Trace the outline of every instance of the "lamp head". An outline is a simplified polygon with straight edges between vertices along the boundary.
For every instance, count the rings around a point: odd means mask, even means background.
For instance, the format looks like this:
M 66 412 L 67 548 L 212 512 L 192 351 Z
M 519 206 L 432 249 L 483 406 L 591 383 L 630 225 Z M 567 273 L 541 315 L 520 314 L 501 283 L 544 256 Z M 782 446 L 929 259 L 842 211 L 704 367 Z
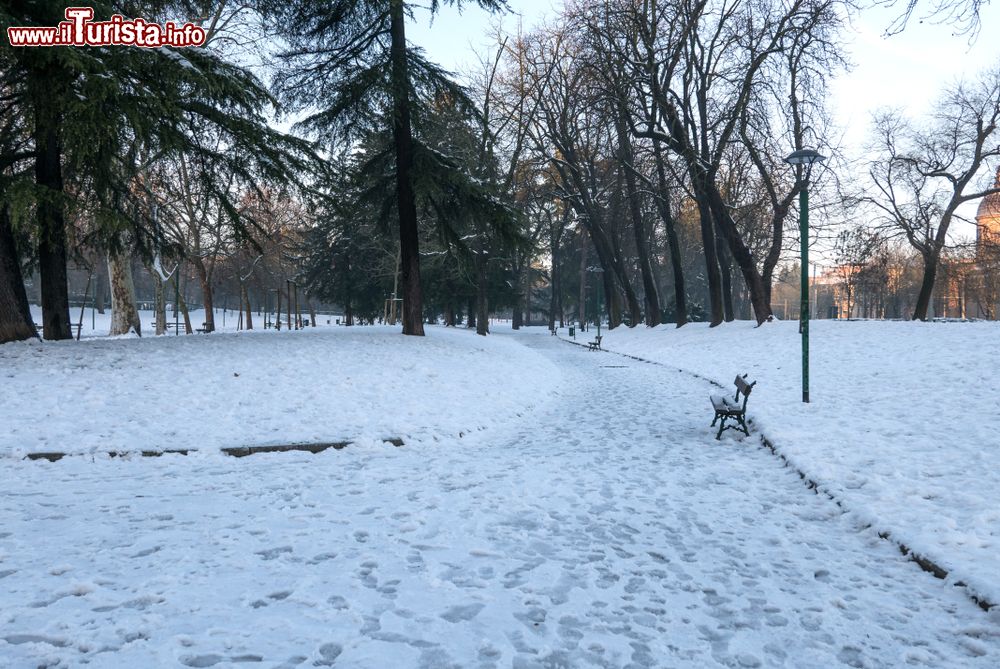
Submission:
M 811 165 L 823 161 L 827 158 L 818 152 L 812 149 L 802 149 L 794 152 L 785 158 L 785 162 L 792 165 Z

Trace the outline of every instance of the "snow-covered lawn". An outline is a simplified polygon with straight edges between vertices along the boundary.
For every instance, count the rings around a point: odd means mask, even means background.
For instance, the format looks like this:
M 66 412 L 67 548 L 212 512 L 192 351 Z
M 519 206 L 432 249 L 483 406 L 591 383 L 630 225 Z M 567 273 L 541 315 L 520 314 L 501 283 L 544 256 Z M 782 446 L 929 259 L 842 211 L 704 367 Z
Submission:
M 793 464 L 846 503 L 853 513 L 951 571 L 953 580 L 963 581 L 994 604 L 1000 599 L 1000 323 L 946 323 L 814 321 L 811 325 L 811 404 L 801 403 L 800 339 L 796 322 L 772 323 L 760 328 L 742 321 L 711 329 L 703 324 L 613 330 L 602 341 L 607 349 L 627 353 L 707 376 L 731 388 L 735 374 L 747 372 L 759 382 L 750 399 L 748 414 Z
M 30 452 L 83 452 L 187 449 L 210 450 L 238 446 L 330 442 L 401 437 L 407 442 L 449 437 L 513 421 L 549 396 L 546 390 L 558 383 L 559 371 L 543 357 L 509 340 L 477 337 L 467 332 L 433 327 L 426 338 L 402 337 L 398 328 L 377 327 L 322 327 L 289 332 L 266 331 L 39 343 L 35 341 L 0 345 L 0 456 L 21 456 Z
M 369 328 L 348 332 L 184 338 L 178 342 L 119 340 L 84 344 L 107 365 L 120 356 L 123 376 L 146 359 L 195 357 L 194 367 L 219 385 L 239 360 L 282 367 L 274 383 L 293 398 L 279 406 L 318 421 L 322 412 L 304 408 L 305 402 L 351 403 L 354 392 L 366 393 L 367 428 L 376 436 L 415 419 L 453 433 L 395 448 L 372 439 L 338 452 L 265 454 L 237 460 L 214 454 L 125 459 L 67 458 L 55 463 L 0 459 L 0 667 L 300 667 L 405 668 L 682 667 L 893 668 L 902 666 L 993 669 L 1000 665 L 1000 619 L 977 608 L 961 591 L 926 574 L 825 497 L 807 491 L 795 473 L 754 442 L 716 442 L 709 427 L 708 383 L 660 367 L 582 350 L 537 331 L 479 339 L 471 334 L 434 328 L 418 342 Z M 58 346 L 0 347 L 4 356 L 27 357 L 55 385 L 72 356 Z M 409 404 L 435 415 L 390 422 L 399 389 Z M 284 383 L 302 371 L 328 383 L 325 395 Z M 459 424 L 477 425 L 487 413 L 490 428 L 457 438 Z M 223 386 L 216 394 L 255 400 L 236 386 Z M 91 366 L 86 373 L 112 385 L 116 379 Z M 218 437 L 240 429 L 224 417 Z M 285 396 L 261 389 L 263 401 Z M 35 417 L 35 434 L 51 429 Z M 337 385 L 347 371 L 354 385 Z
M 79 307 L 71 307 L 70 312 L 70 320 L 73 325 L 81 324 L 81 339 L 100 337 L 107 337 L 110 330 L 112 312 L 109 307 L 103 315 L 88 307 L 84 309 L 82 321 Z M 238 310 L 217 308 L 214 311 L 216 332 L 235 332 L 242 329 Z M 155 331 L 155 313 L 150 310 L 138 310 L 144 335 L 151 336 Z M 167 314 L 168 332 L 169 336 L 175 336 L 174 324 L 179 323 L 181 330 L 180 336 L 184 336 L 184 321 L 183 316 L 176 318 L 168 308 Z M 205 320 L 205 309 L 193 309 L 188 313 L 193 330 L 200 328 Z M 337 326 L 339 315 L 317 314 L 317 327 Z M 42 308 L 34 304 L 30 308 L 35 324 L 42 324 Z M 255 329 L 263 329 L 265 316 L 255 311 L 252 316 Z M 288 319 L 284 312 L 280 316 L 283 328 Z M 308 319 L 309 313 L 302 313 L 303 320 Z M 277 316 L 272 313 L 269 320 L 274 320 Z

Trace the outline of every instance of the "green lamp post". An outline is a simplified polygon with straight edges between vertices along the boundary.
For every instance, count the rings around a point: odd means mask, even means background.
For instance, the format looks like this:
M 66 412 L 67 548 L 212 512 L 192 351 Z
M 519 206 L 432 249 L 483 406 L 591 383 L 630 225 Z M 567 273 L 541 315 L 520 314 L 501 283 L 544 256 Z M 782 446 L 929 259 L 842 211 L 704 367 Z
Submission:
M 785 162 L 797 167 L 797 178 L 801 181 L 799 218 L 801 246 L 801 278 L 800 325 L 802 356 L 802 402 L 809 403 L 809 298 L 808 257 L 808 187 L 812 166 L 827 159 L 816 151 L 811 149 L 799 149 L 785 158 Z

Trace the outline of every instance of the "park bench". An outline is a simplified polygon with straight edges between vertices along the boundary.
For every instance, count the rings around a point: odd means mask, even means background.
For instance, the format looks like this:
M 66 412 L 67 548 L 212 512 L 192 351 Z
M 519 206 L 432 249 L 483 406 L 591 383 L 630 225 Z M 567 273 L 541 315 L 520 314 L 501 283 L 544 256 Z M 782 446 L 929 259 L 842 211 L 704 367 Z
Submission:
M 186 329 L 185 323 L 182 321 L 178 322 L 171 320 L 165 321 L 165 330 L 168 331 L 173 330 L 174 334 L 178 334 L 185 331 Z M 155 332 L 156 328 L 156 324 L 154 320 L 151 326 L 151 330 Z
M 597 335 L 594 340 L 586 343 L 588 350 L 596 351 L 601 350 L 601 341 L 602 337 L 601 335 Z
M 737 429 L 749 437 L 749 431 L 745 419 L 747 400 L 757 381 L 748 384 L 745 373 L 742 377 L 737 375 L 734 382 L 736 389 L 735 395 L 731 400 L 728 396 L 714 395 L 710 396 L 715 412 L 715 417 L 712 423 L 713 428 L 721 419 L 716 439 L 721 439 L 722 432 L 726 429 Z M 727 427 L 727 420 L 730 424 Z
M 69 325 L 71 329 L 78 335 L 79 335 L 82 325 L 81 323 L 70 323 Z M 42 324 L 34 323 L 34 327 L 39 333 L 43 331 L 44 327 Z

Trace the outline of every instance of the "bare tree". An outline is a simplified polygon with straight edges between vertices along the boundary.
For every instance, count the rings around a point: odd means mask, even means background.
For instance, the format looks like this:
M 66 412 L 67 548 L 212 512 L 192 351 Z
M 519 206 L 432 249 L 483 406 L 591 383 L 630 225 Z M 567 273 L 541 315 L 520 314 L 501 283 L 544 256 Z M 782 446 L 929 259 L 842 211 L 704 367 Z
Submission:
M 949 231 L 952 223 L 961 217 L 958 210 L 964 204 L 1000 191 L 992 181 L 1000 159 L 1000 135 L 997 131 L 1000 123 L 1000 65 L 989 70 L 971 83 L 960 83 L 947 91 L 926 123 L 918 126 L 897 111 L 883 113 L 876 118 L 877 146 L 878 157 L 870 164 L 869 174 L 875 186 L 875 195 L 861 198 L 876 207 L 882 224 L 902 235 L 919 254 L 923 263 L 923 276 L 913 315 L 913 319 L 926 320 L 943 251 L 949 243 Z
M 781 56 L 798 43 L 803 49 L 813 43 L 801 38 L 828 21 L 835 10 L 834 2 L 745 2 L 719 3 L 706 0 L 665 9 L 655 0 L 635 4 L 641 39 L 636 42 L 636 56 L 629 61 L 636 67 L 636 81 L 641 81 L 649 105 L 656 108 L 658 117 L 647 121 L 637 134 L 659 142 L 683 161 L 699 206 L 711 299 L 711 322 L 716 325 L 723 320 L 722 292 L 714 234 L 720 233 L 746 284 L 756 320 L 764 323 L 771 314 L 769 293 L 760 265 L 733 217 L 732 203 L 727 200 L 719 185 L 720 172 L 730 146 L 741 138 L 739 132 L 762 87 L 775 81 L 774 70 L 784 63 Z

